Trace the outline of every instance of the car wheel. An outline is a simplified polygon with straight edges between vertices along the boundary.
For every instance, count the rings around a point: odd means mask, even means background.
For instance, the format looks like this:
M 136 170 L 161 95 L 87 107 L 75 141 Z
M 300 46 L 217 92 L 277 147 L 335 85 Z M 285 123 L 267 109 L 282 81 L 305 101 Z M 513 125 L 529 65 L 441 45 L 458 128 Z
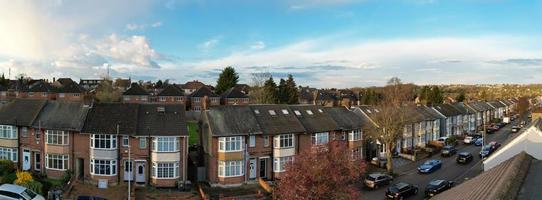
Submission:
M 376 190 L 380 187 L 376 184 L 375 185 L 373 188 L 375 190 Z

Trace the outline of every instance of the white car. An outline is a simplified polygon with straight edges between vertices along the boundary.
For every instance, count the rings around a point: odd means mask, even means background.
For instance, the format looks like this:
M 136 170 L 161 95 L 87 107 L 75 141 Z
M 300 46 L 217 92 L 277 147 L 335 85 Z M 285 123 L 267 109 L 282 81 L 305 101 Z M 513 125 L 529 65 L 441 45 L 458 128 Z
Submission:
M 444 137 L 446 136 L 438 138 L 438 140 L 437 141 L 442 144 L 445 145 L 446 141 L 448 138 L 449 137 Z
M 37 194 L 29 189 L 26 188 L 18 185 L 10 184 L 4 184 L 0 186 L 0 199 L 5 200 L 44 200 L 46 199 L 42 196 Z
M 473 137 L 469 136 L 466 136 L 463 141 L 465 145 L 466 144 L 471 144 L 473 141 Z

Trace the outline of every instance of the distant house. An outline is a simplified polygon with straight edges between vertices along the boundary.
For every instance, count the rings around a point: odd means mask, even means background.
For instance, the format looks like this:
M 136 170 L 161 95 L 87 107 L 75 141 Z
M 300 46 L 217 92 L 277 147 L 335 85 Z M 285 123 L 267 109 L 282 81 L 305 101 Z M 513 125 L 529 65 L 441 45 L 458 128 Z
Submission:
M 90 91 L 96 89 L 103 80 L 104 82 L 104 79 L 80 79 L 79 85 L 85 89 L 85 90 Z
M 72 101 L 82 101 L 84 96 L 86 92 L 86 90 L 74 81 L 70 81 L 72 82 L 67 82 L 59 87 L 57 90 L 58 93 L 57 100 Z
M 324 90 L 319 90 L 314 93 L 314 96 L 315 94 L 313 105 L 316 105 L 330 107 L 338 106 L 339 104 L 339 97 L 336 92 L 332 91 Z
M 361 106 L 355 106 L 351 108 L 353 112 L 361 118 L 363 123 L 363 127 L 368 130 L 371 129 L 376 129 L 380 126 L 375 122 L 375 115 L 381 111 L 373 106 L 359 105 Z M 385 144 L 376 137 L 366 136 L 368 137 L 364 137 L 365 144 L 364 147 L 365 156 L 366 160 L 370 160 L 374 157 L 385 157 L 386 150 L 387 148 Z
M 498 120 L 502 120 L 505 114 L 506 106 L 505 104 L 499 101 L 491 101 L 487 103 L 493 108 L 492 112 L 492 119 Z
M 422 125 L 422 127 L 426 127 L 421 130 L 421 131 L 425 133 L 420 133 L 420 136 L 418 145 L 422 147 L 423 147 L 431 141 L 433 141 L 437 140 L 440 136 L 440 126 L 441 120 L 445 118 L 445 117 L 431 108 L 423 105 L 416 107 L 417 112 L 424 116 L 423 117 L 425 125 Z
M 463 117 L 463 123 L 460 129 L 464 132 L 471 133 L 475 133 L 476 131 L 476 110 L 473 109 L 462 102 L 458 102 L 451 105 L 453 106 L 462 113 Z
M 141 86 L 137 83 L 132 83 L 130 88 L 127 90 L 122 94 L 123 98 L 122 101 L 125 103 L 140 103 L 149 102 L 149 93 Z
M 184 94 L 189 95 L 196 91 L 197 90 L 205 86 L 205 84 L 197 80 L 193 80 L 195 81 L 191 81 L 184 83 L 186 84 L 181 85 L 181 88 L 184 90 Z
M 186 103 L 186 99 L 184 95 L 184 90 L 178 86 L 173 84 L 167 86 L 156 95 L 157 97 L 157 101 L 161 103 L 165 103 L 172 104 L 170 103 L 184 104 Z
M 246 84 L 238 84 L 233 87 L 237 90 L 238 90 L 247 95 L 249 95 L 250 90 L 250 86 Z
M 446 118 L 441 120 L 441 136 L 446 136 L 448 137 L 454 135 L 462 135 L 463 133 L 461 128 L 463 123 L 463 121 L 462 117 L 463 117 L 462 113 L 451 105 L 449 104 L 439 104 L 431 106 L 433 109 L 444 116 Z
M 355 106 L 360 104 L 359 100 L 359 94 L 356 94 L 355 92 L 348 90 L 341 90 L 340 93 L 339 101 L 340 106 L 350 107 Z
M 131 78 L 125 79 L 118 78 L 120 79 L 115 79 L 114 84 L 113 82 L 113 87 L 117 88 L 118 89 L 121 91 L 126 91 L 131 85 Z
M 348 147 L 351 151 L 353 159 L 360 159 L 360 160 L 365 158 L 363 149 L 365 128 L 365 121 L 359 116 L 350 110 L 345 107 L 325 107 L 324 110 L 336 123 L 338 125 L 338 129 L 335 134 L 335 140 L 341 139 L 347 142 Z
M 0 85 L 0 101 L 4 101 L 7 100 L 8 96 L 7 97 L 8 89 L 8 88 L 2 85 Z
M 245 105 L 249 104 L 249 99 L 248 95 L 247 95 L 240 90 L 239 91 L 236 87 L 232 87 L 221 95 L 222 99 L 222 104 L 225 105 Z
M 190 100 L 190 106 L 191 110 L 196 111 L 206 110 L 207 109 L 212 106 L 219 106 L 220 104 L 220 96 L 211 91 L 211 89 L 206 86 L 203 86 L 188 96 Z
M 29 86 L 27 96 L 31 99 L 38 99 L 51 100 L 55 100 L 57 95 L 57 89 L 54 87 L 49 83 L 45 81 L 39 81 Z
M 483 126 L 490 123 L 490 113 L 492 109 L 493 108 L 486 103 L 487 102 L 479 101 L 472 101 L 474 102 L 469 102 L 465 104 L 467 106 L 471 108 L 477 112 L 475 113 L 476 121 L 477 131 L 483 130 Z

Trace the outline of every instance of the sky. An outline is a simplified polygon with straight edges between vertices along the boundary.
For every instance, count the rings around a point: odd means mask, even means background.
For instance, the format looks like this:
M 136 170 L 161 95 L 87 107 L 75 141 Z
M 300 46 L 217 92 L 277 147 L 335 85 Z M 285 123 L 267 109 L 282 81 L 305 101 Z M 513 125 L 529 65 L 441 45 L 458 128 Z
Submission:
M 292 74 L 299 85 L 327 88 L 379 86 L 385 84 L 388 79 L 395 76 L 406 82 L 422 84 L 539 83 L 542 76 L 542 1 L 520 0 L 276 0 L 272 1 L 264 0 L 114 0 L 71 1 L 63 0 L 0 0 L 0 73 L 11 74 L 11 79 L 21 73 L 36 78 L 70 77 L 74 80 L 105 77 L 109 68 L 110 77 L 131 78 L 135 80 L 149 80 L 168 79 L 172 82 L 182 83 L 192 80 L 199 80 L 214 85 L 221 70 L 227 66 L 233 66 L 240 75 L 241 82 L 250 84 L 252 73 L 270 72 L 276 80 Z

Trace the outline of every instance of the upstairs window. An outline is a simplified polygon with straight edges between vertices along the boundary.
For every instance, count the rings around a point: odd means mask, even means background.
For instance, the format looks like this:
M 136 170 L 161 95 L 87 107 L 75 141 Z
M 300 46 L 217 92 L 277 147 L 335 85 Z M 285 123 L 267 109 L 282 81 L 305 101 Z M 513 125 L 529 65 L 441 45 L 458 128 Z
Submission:
M 102 149 L 116 149 L 117 147 L 117 143 L 116 141 L 117 139 L 115 135 L 103 134 L 92 134 L 91 137 L 91 148 Z
M 46 144 L 59 145 L 68 145 L 69 143 L 69 133 L 64 131 L 54 130 L 46 130 L 45 133 L 46 140 Z
M 302 115 L 301 114 L 301 112 L 297 110 L 294 110 L 294 113 L 298 116 Z
M 153 151 L 158 152 L 175 152 L 179 151 L 178 138 L 176 137 L 157 137 L 153 138 Z
M 292 134 L 280 134 L 282 135 L 278 135 L 274 136 L 274 147 L 277 148 L 290 148 L 294 147 L 294 135 Z
M 351 141 L 356 141 L 361 140 L 362 135 L 361 130 L 357 129 L 359 130 L 354 130 L 350 132 L 349 133 L 348 140 Z
M 15 126 L 4 125 L 0 125 L 0 138 L 5 139 L 17 139 L 17 131 Z
M 329 139 L 329 133 L 327 132 L 323 132 L 325 133 L 316 133 L 312 134 L 312 144 L 315 145 L 323 145 L 328 143 Z
M 243 149 L 244 141 L 244 137 L 242 136 L 235 136 L 233 137 L 219 137 L 219 152 L 229 152 L 242 151 Z

